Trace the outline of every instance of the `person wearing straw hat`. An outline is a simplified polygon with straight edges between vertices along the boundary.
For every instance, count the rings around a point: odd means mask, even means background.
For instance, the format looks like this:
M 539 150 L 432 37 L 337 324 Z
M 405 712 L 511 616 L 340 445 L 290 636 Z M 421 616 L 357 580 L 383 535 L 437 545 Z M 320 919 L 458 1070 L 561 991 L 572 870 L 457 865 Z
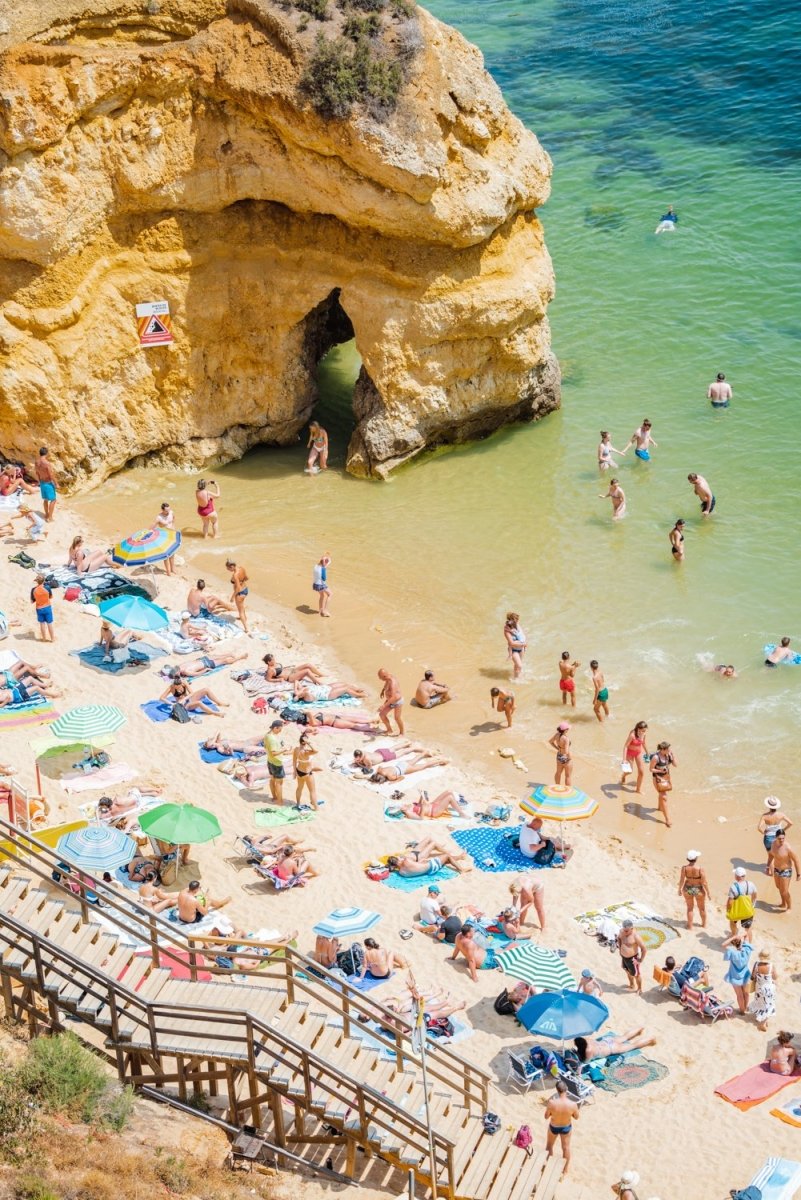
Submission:
M 749 1006 L 749 1012 L 754 1016 L 758 1029 L 762 1032 L 766 1031 L 769 1018 L 776 1014 L 776 984 L 778 977 L 776 969 L 772 961 L 770 948 L 763 948 L 759 953 L 752 971 L 754 994 Z
M 685 864 L 681 869 L 678 891 L 685 901 L 687 910 L 687 929 L 691 930 L 693 926 L 693 912 L 696 903 L 702 928 L 706 928 L 706 899 L 712 899 L 704 869 L 698 866 L 697 861 L 700 856 L 700 851 L 691 849 L 687 852 Z
M 763 845 L 766 851 L 770 852 L 777 833 L 781 830 L 787 830 L 792 827 L 793 822 L 785 815 L 780 812 L 782 806 L 780 798 L 774 796 L 767 796 L 764 801 L 764 810 L 758 824 L 758 830 L 763 836 Z
M 638 1200 L 637 1193 L 633 1190 L 640 1181 L 640 1176 L 636 1171 L 630 1170 L 626 1170 L 622 1174 L 618 1182 L 612 1187 L 612 1191 L 618 1196 L 618 1200 Z

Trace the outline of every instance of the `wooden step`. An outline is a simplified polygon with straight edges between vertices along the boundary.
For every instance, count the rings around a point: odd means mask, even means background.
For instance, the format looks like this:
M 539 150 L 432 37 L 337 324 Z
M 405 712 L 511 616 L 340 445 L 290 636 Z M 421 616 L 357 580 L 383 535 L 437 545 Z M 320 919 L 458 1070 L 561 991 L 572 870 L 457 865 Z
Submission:
M 124 970 L 118 973 L 117 980 L 123 987 L 135 992 L 151 967 L 152 961 L 150 955 L 141 955 L 135 954 L 128 962 Z
M 300 1028 L 308 1012 L 308 1004 L 304 1002 L 294 1002 L 287 1004 L 285 1009 L 274 1016 L 271 1022 L 272 1028 L 285 1036 L 302 1043 L 304 1038 Z
M 0 892 L 0 910 L 4 911 L 10 914 L 14 906 L 24 894 L 30 883 L 27 878 L 14 877 L 7 882 Z
M 30 928 L 38 932 L 46 938 L 51 925 L 58 920 L 65 907 L 63 901 L 48 899 L 46 903 L 36 912 L 30 915 L 27 922 Z M 54 941 L 59 940 L 54 937 Z
M 19 922 L 28 925 L 28 918 L 38 910 L 48 899 L 48 893 L 38 888 L 30 888 L 22 899 L 18 900 L 9 913 Z
M 507 1200 L 512 1188 L 522 1172 L 530 1172 L 534 1160 L 540 1158 L 544 1161 L 544 1152 L 540 1155 L 528 1155 L 525 1150 L 511 1144 L 500 1168 L 491 1184 L 488 1194 L 488 1200 Z M 542 1163 L 538 1163 L 533 1174 L 534 1181 L 538 1180 L 542 1169 Z M 499 1132 L 496 1137 L 503 1135 Z

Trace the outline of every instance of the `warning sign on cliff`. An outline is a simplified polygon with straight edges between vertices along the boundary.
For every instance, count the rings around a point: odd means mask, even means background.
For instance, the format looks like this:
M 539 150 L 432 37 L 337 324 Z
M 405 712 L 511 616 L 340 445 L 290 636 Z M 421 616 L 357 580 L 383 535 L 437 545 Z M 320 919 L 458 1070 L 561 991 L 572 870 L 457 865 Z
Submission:
M 170 343 L 174 341 L 168 302 L 162 301 L 135 305 L 139 340 L 142 346 L 150 346 Z

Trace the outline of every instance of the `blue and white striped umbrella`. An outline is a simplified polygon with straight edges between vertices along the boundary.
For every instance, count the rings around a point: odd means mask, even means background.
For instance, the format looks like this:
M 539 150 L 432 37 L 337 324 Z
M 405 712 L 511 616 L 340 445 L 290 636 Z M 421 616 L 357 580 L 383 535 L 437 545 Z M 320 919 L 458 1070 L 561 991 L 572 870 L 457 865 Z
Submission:
M 110 826 L 98 825 L 91 825 L 69 832 L 60 838 L 56 847 L 57 852 L 64 860 L 78 868 L 97 874 L 115 869 L 130 862 L 135 857 L 137 850 L 136 842 L 125 833 Z
M 382 919 L 382 915 L 376 912 L 355 907 L 335 909 L 325 918 L 313 927 L 313 932 L 327 938 L 352 936 L 366 932 L 374 926 Z

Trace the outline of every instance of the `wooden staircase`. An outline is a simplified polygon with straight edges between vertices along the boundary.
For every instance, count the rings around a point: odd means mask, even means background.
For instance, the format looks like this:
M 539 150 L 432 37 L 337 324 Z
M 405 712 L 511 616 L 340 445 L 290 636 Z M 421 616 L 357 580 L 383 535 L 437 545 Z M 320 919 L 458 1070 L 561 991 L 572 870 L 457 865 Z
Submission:
M 96 1045 L 99 1036 L 122 1081 L 175 1094 L 182 1100 L 201 1093 L 227 1106 L 227 1121 L 268 1131 L 272 1142 L 297 1154 L 318 1152 L 322 1143 L 346 1148 L 345 1174 L 353 1178 L 358 1150 L 413 1176 L 425 1193 L 460 1200 L 553 1200 L 562 1161 L 518 1150 L 505 1130 L 492 1137 L 483 1134 L 481 1115 L 490 1106 L 489 1077 L 446 1047 L 430 1047 L 424 1064 L 411 1042 L 409 1026 L 370 997 L 332 980 L 315 964 L 296 952 L 284 951 L 239 979 L 202 957 L 196 939 L 188 939 L 175 926 L 92 881 L 92 889 L 104 903 L 101 911 L 88 902 L 85 887 L 77 896 L 48 878 L 57 861 L 51 851 L 17 830 L 11 853 L 0 867 L 0 981 L 7 1017 L 28 1023 L 33 1034 L 62 1030 L 66 1018 L 81 1018 L 74 1031 Z M 213 981 L 174 977 L 173 969 L 179 961 L 184 974 L 211 971 Z M 364 1031 L 366 1019 L 383 1022 L 378 1033 Z M 432 1132 L 424 1121 L 426 1084 Z

